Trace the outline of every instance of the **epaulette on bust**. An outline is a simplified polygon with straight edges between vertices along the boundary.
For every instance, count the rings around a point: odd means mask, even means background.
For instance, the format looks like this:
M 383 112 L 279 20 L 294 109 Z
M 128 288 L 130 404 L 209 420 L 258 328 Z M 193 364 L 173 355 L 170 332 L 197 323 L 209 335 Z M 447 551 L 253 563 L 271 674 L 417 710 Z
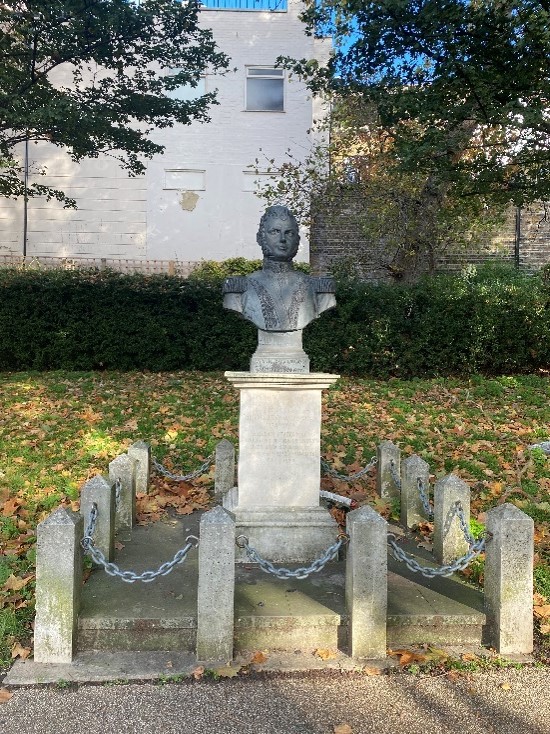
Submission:
M 226 279 L 223 284 L 223 293 L 244 293 L 247 289 L 246 276 L 234 276 Z
M 318 277 L 317 280 L 317 289 L 316 289 L 318 293 L 335 293 L 335 283 L 333 278 L 329 277 Z

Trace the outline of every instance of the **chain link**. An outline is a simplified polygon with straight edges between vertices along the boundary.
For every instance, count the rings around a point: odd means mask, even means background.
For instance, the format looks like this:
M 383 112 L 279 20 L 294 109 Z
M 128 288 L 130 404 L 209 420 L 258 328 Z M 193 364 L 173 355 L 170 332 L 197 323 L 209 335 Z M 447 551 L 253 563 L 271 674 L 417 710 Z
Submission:
M 399 490 L 401 490 L 401 479 L 397 472 L 396 466 L 394 461 L 393 458 L 390 462 L 390 471 L 391 477 L 394 483 Z
M 205 473 L 209 469 L 213 462 L 215 457 L 215 453 L 212 453 L 202 465 L 196 470 L 186 475 L 179 475 L 171 472 L 153 457 L 152 463 L 157 472 L 170 479 L 176 481 L 188 481 L 197 478 Z
M 485 549 L 488 537 L 484 534 L 477 540 L 472 540 L 468 552 L 463 556 L 448 564 L 438 567 L 421 566 L 412 555 L 408 554 L 396 544 L 396 536 L 393 534 L 388 534 L 388 543 L 391 549 L 392 554 L 397 561 L 404 562 L 411 572 L 419 573 L 426 578 L 433 578 L 437 576 L 449 576 L 458 571 L 463 570 L 470 564 L 472 560 L 481 554 Z
M 375 467 L 378 462 L 377 456 L 373 456 L 367 465 L 359 471 L 350 475 L 345 475 L 340 473 L 333 468 L 323 459 L 321 459 L 321 467 L 324 472 L 342 481 L 354 481 L 362 477 Z
M 313 573 L 317 573 L 323 569 L 327 563 L 335 558 L 344 542 L 347 542 L 348 536 L 341 533 L 337 538 L 336 542 L 329 547 L 320 557 L 313 561 L 309 567 L 303 567 L 293 570 L 285 568 L 277 568 L 269 561 L 263 559 L 255 549 L 249 545 L 248 537 L 241 535 L 237 537 L 236 542 L 239 547 L 244 549 L 248 558 L 251 562 L 258 563 L 262 571 L 273 575 L 280 579 L 288 579 L 292 578 L 301 579 L 305 579 Z
M 181 549 L 177 551 L 172 560 L 161 564 L 155 571 L 145 571 L 139 574 L 129 570 L 124 571 L 116 564 L 107 560 L 103 552 L 93 545 L 93 537 L 98 515 L 97 505 L 94 502 L 90 511 L 90 517 L 81 545 L 97 565 L 102 566 L 107 574 L 118 578 L 127 583 L 134 583 L 138 581 L 145 583 L 149 583 L 161 576 L 166 576 L 172 571 L 175 566 L 184 562 L 189 551 L 198 545 L 199 540 L 196 536 L 190 535 L 186 537 L 186 545 Z
M 419 476 L 417 479 L 417 485 L 421 502 L 428 518 L 433 518 L 434 512 L 432 504 L 430 503 L 428 494 L 429 490 L 425 486 L 421 478 Z
M 443 528 L 443 534 L 446 535 L 449 531 L 455 517 L 458 517 L 461 529 L 465 539 L 469 546 L 474 542 L 474 539 L 470 532 L 470 531 L 461 502 L 458 499 L 448 513 Z

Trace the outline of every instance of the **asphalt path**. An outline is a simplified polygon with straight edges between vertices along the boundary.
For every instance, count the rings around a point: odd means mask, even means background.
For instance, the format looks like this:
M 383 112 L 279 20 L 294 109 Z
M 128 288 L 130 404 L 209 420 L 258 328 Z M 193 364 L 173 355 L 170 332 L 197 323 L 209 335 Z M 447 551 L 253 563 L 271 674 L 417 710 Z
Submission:
M 82 685 L 76 688 L 28 687 L 13 689 L 13 698 L 0 706 L 0 734 L 73 734 L 77 732 L 96 732 L 103 734 L 337 734 L 550 734 L 550 669 L 526 667 L 470 674 L 456 678 L 401 674 L 374 676 L 343 673 L 263 676 L 174 684 Z

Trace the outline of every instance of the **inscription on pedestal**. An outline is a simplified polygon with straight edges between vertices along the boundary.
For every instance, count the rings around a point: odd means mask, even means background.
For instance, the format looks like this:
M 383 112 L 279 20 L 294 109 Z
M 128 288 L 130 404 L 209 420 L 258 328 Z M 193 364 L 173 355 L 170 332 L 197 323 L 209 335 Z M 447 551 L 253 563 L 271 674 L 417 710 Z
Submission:
M 312 507 L 319 505 L 320 465 L 320 436 L 321 398 L 320 391 L 299 391 L 245 390 L 241 393 L 239 472 L 239 507 Z

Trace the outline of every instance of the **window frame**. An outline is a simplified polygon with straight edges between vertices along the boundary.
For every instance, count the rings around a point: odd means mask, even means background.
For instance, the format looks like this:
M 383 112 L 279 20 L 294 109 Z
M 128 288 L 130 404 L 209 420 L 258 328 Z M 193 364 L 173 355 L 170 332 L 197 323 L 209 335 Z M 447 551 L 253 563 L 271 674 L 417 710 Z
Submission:
M 245 100 L 244 111 L 249 112 L 253 112 L 282 113 L 286 112 L 286 75 L 284 69 L 279 69 L 269 65 L 253 64 L 245 66 Z M 249 96 L 248 83 L 249 79 L 259 79 L 280 81 L 282 84 L 282 109 L 249 108 Z M 271 72 L 271 74 L 267 73 L 255 75 L 250 72 L 255 70 Z

